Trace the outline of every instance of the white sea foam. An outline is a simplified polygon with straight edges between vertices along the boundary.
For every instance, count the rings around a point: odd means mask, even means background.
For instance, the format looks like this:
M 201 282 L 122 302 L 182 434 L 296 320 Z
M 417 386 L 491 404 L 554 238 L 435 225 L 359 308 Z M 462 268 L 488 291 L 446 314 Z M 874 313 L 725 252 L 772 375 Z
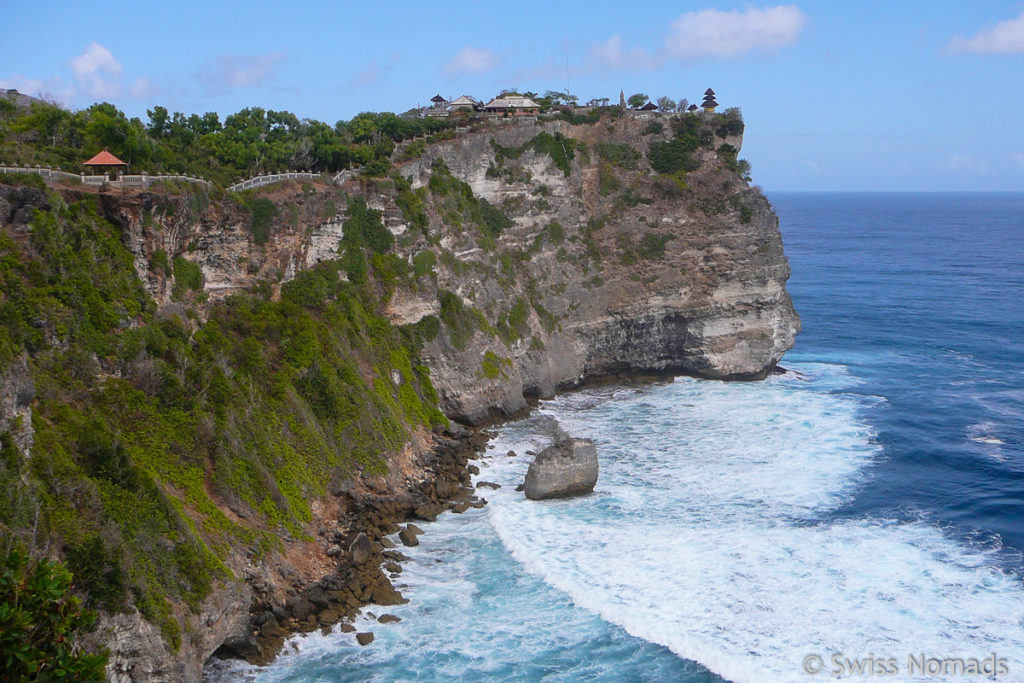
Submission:
M 572 435 L 596 439 L 603 471 L 594 495 L 588 498 L 541 503 L 527 501 L 510 489 L 520 481 L 529 459 L 494 458 L 481 477 L 506 484 L 492 497 L 488 520 L 517 561 L 580 605 L 637 636 L 662 645 L 734 681 L 788 681 L 802 679 L 801 660 L 809 654 L 825 657 L 824 680 L 830 676 L 829 656 L 896 658 L 900 673 L 894 680 L 909 680 L 907 656 L 984 657 L 994 652 L 1007 660 L 1011 680 L 1024 680 L 1024 592 L 1019 581 L 998 571 L 992 551 L 958 545 L 933 525 L 873 519 L 829 519 L 829 514 L 850 496 L 880 453 L 862 417 L 872 399 L 845 393 L 854 383 L 840 366 L 800 365 L 810 383 L 782 377 L 754 385 L 680 380 L 670 387 L 640 390 L 601 403 L 598 391 L 568 396 L 545 405 L 542 412 L 555 416 Z M 534 444 L 528 423 L 505 429 L 493 448 L 498 452 Z
M 884 457 L 868 424 L 871 411 L 886 410 L 883 400 L 857 394 L 858 381 L 839 365 L 796 363 L 799 373 L 750 384 L 678 380 L 670 385 L 634 389 L 608 388 L 566 395 L 536 411 L 557 418 L 569 433 L 597 440 L 602 474 L 592 497 L 532 503 L 514 491 L 531 460 L 523 451 L 543 449 L 546 438 L 527 421 L 502 427 L 478 478 L 501 483 L 502 489 L 484 492 L 491 505 L 431 523 L 398 582 L 410 604 L 366 610 L 357 628 L 375 632 L 375 643 L 361 649 L 349 633 L 314 634 L 292 640 L 294 648 L 266 670 L 234 665 L 223 679 L 272 681 L 347 680 L 670 680 L 707 681 L 715 678 L 683 660 L 692 660 L 731 680 L 756 682 L 830 680 L 831 656 L 895 658 L 900 673 L 885 680 L 942 680 L 908 675 L 906 657 L 1003 657 L 1010 670 L 1000 681 L 1024 681 L 1024 591 L 1019 580 L 997 570 L 998 548 L 964 545 L 930 523 L 858 518 L 833 514 L 874 476 L 872 464 Z M 800 668 L 805 655 L 823 656 L 825 673 L 809 678 Z M 366 615 L 386 611 L 404 619 L 398 624 L 379 625 Z M 674 652 L 635 640 L 624 632 Z

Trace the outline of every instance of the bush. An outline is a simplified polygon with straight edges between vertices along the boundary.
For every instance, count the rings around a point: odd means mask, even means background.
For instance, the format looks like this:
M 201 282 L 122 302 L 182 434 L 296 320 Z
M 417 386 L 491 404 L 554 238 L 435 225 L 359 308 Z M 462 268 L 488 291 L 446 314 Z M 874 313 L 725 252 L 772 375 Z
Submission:
M 663 124 L 658 121 L 652 121 L 642 130 L 641 134 L 644 135 L 659 134 L 663 132 Z
M 639 257 L 646 259 L 654 259 L 662 257 L 665 253 L 667 242 L 675 238 L 671 235 L 659 235 L 652 232 L 647 232 L 642 239 L 639 248 Z
M 78 599 L 70 595 L 72 576 L 62 564 L 43 559 L 31 568 L 26 554 L 16 548 L 9 552 L 0 570 L 0 666 L 3 670 L 2 679 L 13 681 L 46 680 L 103 681 L 107 654 L 86 654 L 79 648 L 79 638 L 94 627 L 96 615 L 82 609 Z
M 481 370 L 484 377 L 491 380 L 501 379 L 506 381 L 509 377 L 507 371 L 511 369 L 513 365 L 511 359 L 506 358 L 499 356 L 492 351 L 488 350 L 481 362 Z
M 459 350 L 464 350 L 477 328 L 477 319 L 472 308 L 466 306 L 458 295 L 448 290 L 439 290 L 440 318 L 448 330 L 453 346 Z
M 174 285 L 172 293 L 172 298 L 178 300 L 182 299 L 187 291 L 202 291 L 204 279 L 201 268 L 198 265 L 179 255 L 174 257 L 172 263 L 172 267 L 174 278 Z
M 433 274 L 436 261 L 436 257 L 433 251 L 425 250 L 416 254 L 413 259 L 414 276 L 419 277 Z
M 343 224 L 343 234 L 342 247 L 366 248 L 376 253 L 387 253 L 393 245 L 395 236 L 383 225 L 381 211 L 369 208 L 363 198 L 357 197 L 350 202 L 347 212 L 348 219 Z
M 478 200 L 482 221 L 482 229 L 485 235 L 495 238 L 500 234 L 502 230 L 512 226 L 512 221 L 499 209 L 490 204 L 487 200 L 481 197 Z
M 172 274 L 172 270 L 167 253 L 164 249 L 157 249 L 152 255 L 149 261 L 149 267 L 151 271 L 156 272 L 162 271 L 166 276 L 170 276 Z
M 377 158 L 367 163 L 362 170 L 362 175 L 370 177 L 386 177 L 391 168 L 391 165 L 389 160 L 385 158 Z
M 567 178 L 570 174 L 570 163 L 574 158 L 576 141 L 571 138 L 567 138 L 560 133 L 550 134 L 546 132 L 541 132 L 530 143 L 536 152 L 546 154 L 551 158 L 556 167 L 560 169 Z
M 626 144 L 599 143 L 595 145 L 595 150 L 600 158 L 607 161 L 611 164 L 633 170 L 637 168 L 637 163 L 642 156 L 639 151 Z
M 599 195 L 606 196 L 621 189 L 621 184 L 615 175 L 613 165 L 603 159 L 599 162 L 598 177 Z
M 46 183 L 41 175 L 34 173 L 2 173 L 0 176 L 0 184 L 30 187 L 42 190 L 46 190 Z
M 250 207 L 252 214 L 250 228 L 253 236 L 253 240 L 256 245 L 265 245 L 269 240 L 273 223 L 279 212 L 277 205 L 269 199 L 264 197 L 260 197 L 252 201 Z
M 670 141 L 656 143 L 650 146 L 648 153 L 648 157 L 654 170 L 661 174 L 672 175 L 681 170 L 687 172 L 695 170 L 699 167 L 699 162 L 692 156 L 697 146 L 687 139 L 676 138 Z
M 400 161 L 406 161 L 420 157 L 425 151 L 425 142 L 422 140 L 417 140 L 406 146 L 402 151 L 399 158 Z

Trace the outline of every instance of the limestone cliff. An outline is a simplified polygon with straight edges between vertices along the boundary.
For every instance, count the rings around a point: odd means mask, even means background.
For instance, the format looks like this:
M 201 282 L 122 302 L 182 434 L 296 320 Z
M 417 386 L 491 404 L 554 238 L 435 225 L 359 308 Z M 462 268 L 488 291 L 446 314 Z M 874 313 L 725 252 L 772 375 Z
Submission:
M 423 350 L 447 415 L 470 425 L 520 412 L 530 396 L 548 397 L 558 390 L 621 373 L 681 373 L 720 379 L 764 378 L 791 345 L 800 323 L 784 286 L 790 272 L 775 217 L 767 200 L 720 154 L 721 145 L 740 151 L 742 136 L 707 125 L 712 140 L 694 151 L 696 167 L 681 179 L 654 173 L 647 156 L 651 146 L 673 139 L 670 116 L 633 114 L 575 126 L 565 121 L 488 123 L 428 146 L 413 158 L 395 164 L 400 180 L 351 177 L 337 190 L 288 185 L 267 193 L 282 206 L 267 246 L 253 245 L 248 214 L 224 202 L 207 206 L 181 200 L 175 213 L 165 197 L 110 198 L 108 211 L 125 225 L 137 255 L 136 266 L 158 300 L 169 304 L 173 280 L 146 267 L 155 248 L 198 262 L 205 277 L 205 291 L 214 298 L 247 288 L 260 280 L 278 283 L 321 260 L 337 257 L 348 202 L 359 197 L 383 214 L 384 223 L 397 238 L 396 251 L 417 270 L 411 281 L 395 287 L 387 312 L 398 325 L 417 323 L 427 316 L 459 318 L 466 330 L 445 329 Z M 472 199 L 498 209 L 510 222 L 498 232 L 474 224 Z M 546 134 L 550 144 L 570 147 L 557 161 L 535 141 Z M 454 292 L 465 314 L 441 308 L 445 292 Z
M 323 261 L 341 258 L 343 278 L 363 278 L 392 323 L 415 340 L 447 417 L 475 426 L 525 411 L 528 400 L 596 380 L 631 375 L 682 373 L 717 379 L 758 379 L 769 373 L 792 343 L 800 324 L 784 286 L 789 273 L 776 217 L 737 159 L 743 125 L 734 117 L 623 113 L 539 121 L 486 121 L 446 139 L 412 141 L 395 150 L 391 176 L 375 179 L 347 172 L 339 181 L 290 182 L 242 195 L 212 195 L 192 189 L 99 192 L 65 187 L 57 203 L 94 195 L 102 217 L 118 227 L 139 279 L 159 307 L 157 317 L 197 330 L 216 300 L 255 289 L 280 298 L 282 287 Z M 399 600 L 383 575 L 380 537 L 408 515 L 431 519 L 454 497 L 456 511 L 476 502 L 465 488 L 467 451 L 446 434 L 431 434 L 421 426 L 387 458 L 388 475 L 358 473 L 309 502 L 311 516 L 298 537 L 271 523 L 244 500 L 209 498 L 229 522 L 280 536 L 279 549 L 260 555 L 236 547 L 219 555 L 231 574 L 193 607 L 173 606 L 189 634 L 178 647 L 170 647 L 157 628 L 135 610 L 105 615 L 98 637 L 112 649 L 111 674 L 118 680 L 197 680 L 204 660 L 216 651 L 265 660 L 287 631 L 327 625 L 363 602 Z M 0 425 L 26 454 L 33 444 L 31 407 L 35 388 L 21 358 L 0 377 Z M 32 212 L 49 201 L 41 191 L 0 193 L 0 221 L 18 245 L 24 242 Z M 390 233 L 385 246 L 368 261 L 348 259 L 352 235 L 379 223 Z M 395 392 L 408 380 L 365 363 L 357 369 L 370 381 L 391 381 Z M 140 356 L 129 368 L 141 383 L 152 361 Z

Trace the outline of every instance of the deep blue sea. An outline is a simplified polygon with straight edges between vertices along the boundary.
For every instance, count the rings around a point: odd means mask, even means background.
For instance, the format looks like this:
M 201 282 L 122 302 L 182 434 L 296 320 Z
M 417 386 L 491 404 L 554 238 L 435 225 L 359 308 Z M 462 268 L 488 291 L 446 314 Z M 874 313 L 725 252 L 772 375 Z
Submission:
M 430 523 L 398 582 L 410 604 L 367 611 L 356 625 L 377 635 L 371 646 L 359 647 L 350 633 L 295 638 L 286 654 L 263 670 L 234 664 L 215 677 L 265 681 L 638 681 L 991 680 L 954 667 L 998 660 L 1005 669 L 995 680 L 1024 680 L 1024 194 L 819 194 L 772 194 L 793 274 L 788 286 L 804 325 L 795 347 L 781 363 L 792 372 L 755 383 L 725 383 L 684 378 L 654 386 L 590 389 L 543 403 L 530 419 L 501 427 L 478 477 L 501 484 L 486 508 Z M 570 434 L 596 439 L 602 474 L 593 496 L 565 501 L 531 503 L 515 492 L 531 459 L 523 452 L 544 447 L 536 417 L 554 416 Z M 379 625 L 371 617 L 386 612 L 402 617 L 398 624 Z

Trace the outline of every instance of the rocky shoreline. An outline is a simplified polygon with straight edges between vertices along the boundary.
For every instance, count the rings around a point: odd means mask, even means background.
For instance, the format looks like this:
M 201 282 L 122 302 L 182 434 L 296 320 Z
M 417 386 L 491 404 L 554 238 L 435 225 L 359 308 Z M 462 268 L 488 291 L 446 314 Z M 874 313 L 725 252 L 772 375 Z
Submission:
M 494 417 L 484 425 L 465 427 L 453 421 L 449 428 L 434 433 L 434 446 L 418 465 L 431 475 L 402 492 L 373 490 L 364 483 L 350 482 L 335 492 L 345 509 L 338 522 L 349 530 L 330 534 L 323 528 L 319 534 L 333 546 L 327 553 L 337 560 L 335 572 L 307 585 L 293 588 L 287 602 L 254 599 L 249 614 L 251 630 L 246 637 L 226 640 L 210 659 L 241 659 L 256 665 L 267 665 L 275 660 L 290 637 L 320 629 L 325 633 L 336 626 L 343 632 L 356 632 L 352 623 L 360 610 L 371 605 L 386 607 L 409 601 L 391 583 L 402 574 L 401 562 L 409 559 L 388 536 L 398 533 L 401 544 L 414 547 L 424 530 L 415 525 L 415 521 L 433 522 L 446 510 L 457 514 L 486 505 L 487 500 L 477 495 L 478 490 L 499 487 L 483 480 L 474 487 L 471 478 L 480 471 L 473 461 L 480 460 L 494 435 L 489 429 L 528 416 L 540 402 L 533 398 L 528 409 L 504 418 Z M 566 390 L 577 391 L 596 386 L 652 384 L 672 381 L 679 374 L 642 372 L 592 378 Z M 537 425 L 554 443 L 570 438 L 554 420 Z M 359 645 L 369 645 L 374 639 L 372 632 L 355 633 Z M 399 619 L 383 612 L 377 619 L 382 625 Z
M 407 601 L 391 582 L 401 574 L 401 562 L 408 559 L 387 536 L 398 532 L 404 545 L 418 545 L 417 535 L 424 532 L 411 521 L 434 521 L 444 510 L 460 513 L 472 507 L 482 507 L 487 501 L 478 497 L 470 479 L 477 470 L 471 461 L 479 458 L 491 436 L 481 428 L 467 429 L 454 423 L 447 429 L 435 434 L 434 446 L 419 464 L 430 476 L 410 485 L 407 491 L 375 489 L 364 482 L 350 482 L 334 492 L 340 504 L 339 525 L 348 530 L 330 532 L 324 526 L 318 534 L 329 543 L 328 555 L 337 560 L 335 571 L 311 584 L 290 587 L 288 600 L 283 603 L 260 597 L 260 586 L 254 586 L 254 597 L 249 614 L 250 630 L 243 636 L 229 639 L 213 654 L 213 658 L 245 660 L 253 664 L 264 665 L 274 660 L 289 636 L 319 629 L 328 630 L 339 624 L 342 631 L 354 631 L 351 621 L 360 609 L 371 604 L 386 607 Z M 356 634 L 361 645 L 372 643 L 372 633 Z M 379 619 L 382 624 L 397 619 L 385 614 Z

